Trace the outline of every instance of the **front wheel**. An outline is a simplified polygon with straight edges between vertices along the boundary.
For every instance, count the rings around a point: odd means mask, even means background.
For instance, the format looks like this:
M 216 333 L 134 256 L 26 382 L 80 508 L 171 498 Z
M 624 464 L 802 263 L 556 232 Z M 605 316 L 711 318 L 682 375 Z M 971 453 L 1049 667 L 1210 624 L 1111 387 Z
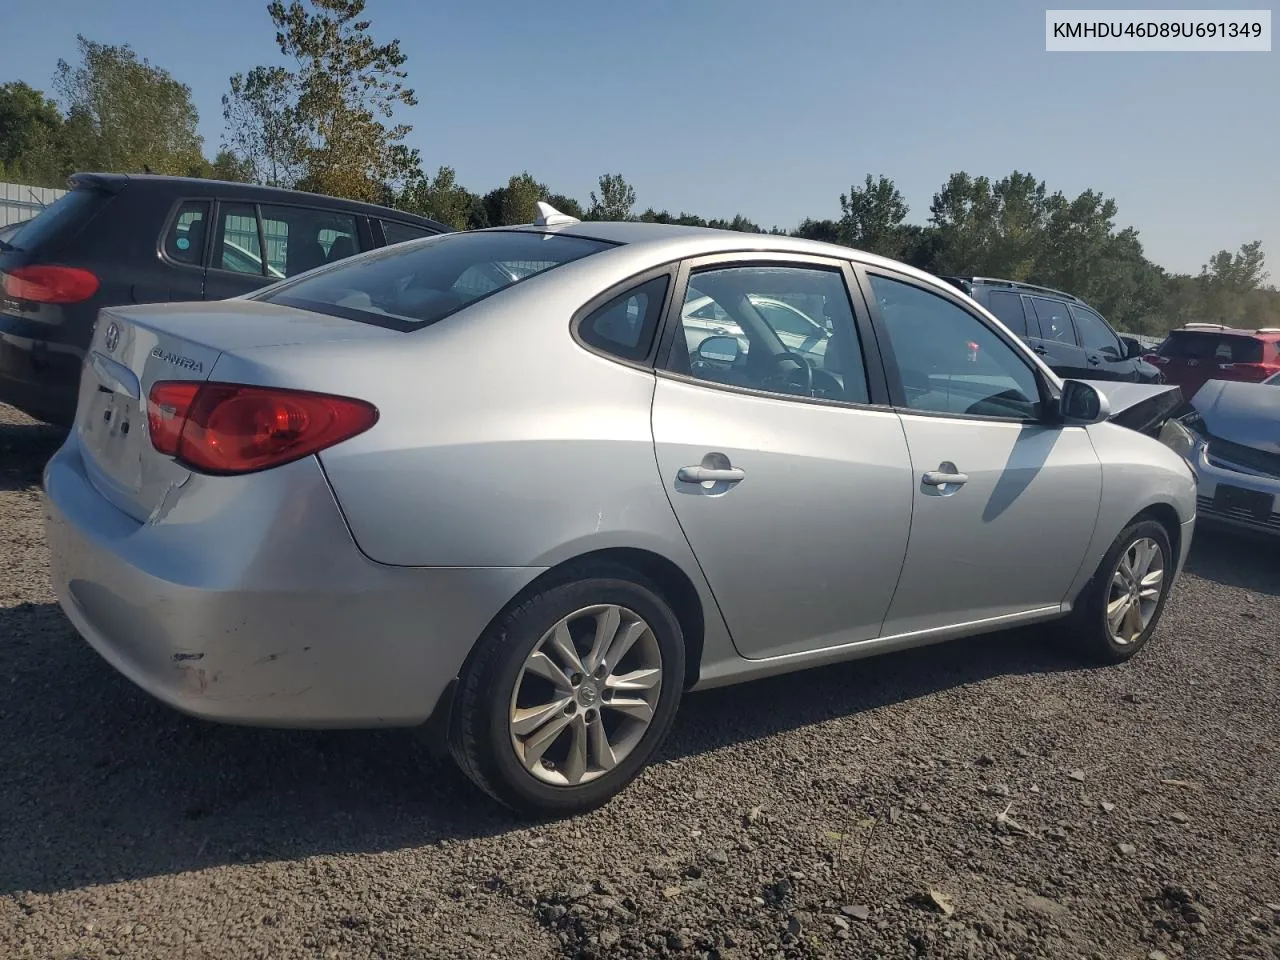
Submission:
M 684 644 L 679 622 L 656 588 L 628 569 L 607 567 L 539 591 L 502 617 L 482 638 L 462 677 L 450 724 L 449 741 L 454 759 L 471 780 L 500 802 L 525 814 L 568 815 L 599 807 L 625 788 L 639 773 L 667 735 L 681 696 L 684 676 Z
M 1092 659 L 1108 663 L 1118 663 L 1130 659 L 1145 645 L 1157 627 L 1170 589 L 1175 562 L 1169 536 L 1164 526 L 1153 520 L 1139 520 L 1122 531 L 1104 557 L 1095 575 L 1082 592 L 1071 615 L 1061 626 L 1064 639 Z

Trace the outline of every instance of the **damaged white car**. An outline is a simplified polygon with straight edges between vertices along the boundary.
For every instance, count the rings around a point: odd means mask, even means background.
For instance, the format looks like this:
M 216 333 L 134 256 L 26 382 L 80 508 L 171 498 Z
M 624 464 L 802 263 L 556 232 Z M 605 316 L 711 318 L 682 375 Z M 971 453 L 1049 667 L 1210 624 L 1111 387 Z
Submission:
M 1260 383 L 1208 380 L 1190 400 L 1192 411 L 1163 425 L 1161 439 L 1188 458 L 1198 478 L 1197 513 L 1202 520 L 1217 525 L 1280 537 L 1280 373 Z

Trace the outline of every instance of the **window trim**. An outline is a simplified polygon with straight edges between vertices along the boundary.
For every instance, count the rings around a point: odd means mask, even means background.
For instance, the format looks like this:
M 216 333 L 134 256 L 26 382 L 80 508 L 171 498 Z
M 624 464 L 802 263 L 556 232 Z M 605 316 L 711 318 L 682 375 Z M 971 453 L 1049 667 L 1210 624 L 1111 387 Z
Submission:
M 209 224 L 215 223 L 217 205 L 214 198 L 209 196 L 184 196 L 176 199 L 172 202 L 157 236 L 156 243 L 157 255 L 162 262 L 173 268 L 204 272 L 211 253 L 210 232 L 206 230 L 205 242 L 199 263 L 189 263 L 176 260 L 167 254 L 165 241 L 169 232 L 175 225 L 183 206 L 189 203 L 202 203 L 207 205 Z
M 776 251 L 744 250 L 688 258 L 681 261 L 659 332 L 652 362 L 653 373 L 659 377 L 708 389 L 762 398 L 845 409 L 890 411 L 892 406 L 875 335 L 867 313 L 865 299 L 852 262 L 842 258 Z M 691 275 L 710 268 L 790 267 L 814 269 L 837 273 L 844 285 L 853 318 L 853 331 L 859 339 L 870 402 L 857 402 L 821 397 L 807 397 L 709 381 L 670 370 L 667 366 L 675 336 L 682 333 L 681 308 L 685 301 Z
M 858 277 L 864 285 L 863 295 L 877 332 L 879 350 L 888 380 L 893 409 L 901 415 L 931 417 L 979 423 L 1001 423 L 1055 425 L 1052 412 L 1061 393 L 1032 358 L 1034 354 L 1021 338 L 1008 335 L 993 326 L 980 314 L 976 313 L 960 298 L 947 289 L 948 285 L 928 283 L 904 273 L 879 265 L 859 264 Z M 1036 382 L 1041 410 L 1039 417 L 1002 417 L 920 409 L 909 407 L 884 317 L 870 283 L 873 276 L 903 283 L 947 301 L 971 317 L 992 335 L 1009 347 L 1028 368 Z
M 385 224 L 390 223 L 413 229 L 420 229 L 426 231 L 422 237 L 412 238 L 416 240 L 437 236 L 449 231 L 438 231 L 419 224 L 412 223 L 390 217 L 370 216 L 368 219 L 370 232 L 374 242 L 373 248 L 392 245 L 386 237 Z
M 673 295 L 678 283 L 680 261 L 673 260 L 632 275 L 594 296 L 575 311 L 570 318 L 569 328 L 571 337 L 578 346 L 590 353 L 621 365 L 648 372 L 654 372 L 656 355 L 663 340 L 665 321 L 671 308 Z M 581 333 L 581 324 L 598 310 L 619 297 L 659 277 L 667 277 L 666 292 L 650 342 L 643 356 L 633 359 L 614 353 L 589 342 Z

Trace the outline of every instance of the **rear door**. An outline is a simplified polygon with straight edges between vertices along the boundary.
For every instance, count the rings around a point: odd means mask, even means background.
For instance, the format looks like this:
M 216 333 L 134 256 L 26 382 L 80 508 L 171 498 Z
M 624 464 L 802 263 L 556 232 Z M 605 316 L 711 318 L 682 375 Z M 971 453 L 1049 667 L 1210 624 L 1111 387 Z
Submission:
M 1088 308 L 1077 304 L 1070 304 L 1070 310 L 1082 348 L 1085 352 L 1086 362 L 1095 379 L 1134 381 L 1138 379 L 1136 361 L 1127 357 L 1127 351 L 1119 337 L 1098 313 Z
M 176 203 L 164 223 L 162 235 L 159 239 L 160 258 L 155 270 L 142 275 L 135 287 L 134 302 L 202 300 L 205 295 L 205 265 L 213 203 L 208 199 L 186 199 Z
M 1031 342 L 1032 349 L 1042 357 L 1059 376 L 1066 378 L 1090 378 L 1093 374 L 1084 350 L 1079 344 L 1067 304 L 1063 301 L 1037 296 L 1027 296 L 1028 300 L 1037 317 L 1040 335 L 1038 339 Z
M 758 259 L 741 255 L 701 260 L 681 271 L 665 341 L 668 355 L 659 372 L 652 406 L 652 423 L 658 466 L 668 499 L 719 604 L 740 654 L 756 660 L 877 638 L 901 568 L 910 524 L 912 475 L 899 417 L 886 407 L 883 381 L 867 371 L 879 369 L 865 324 L 854 322 L 848 264 L 805 258 Z M 783 300 L 801 310 L 817 299 L 833 324 L 824 348 L 797 355 L 752 300 Z M 687 303 L 700 297 L 713 297 L 740 331 L 749 348 L 742 351 L 738 335 L 711 337 L 688 316 Z

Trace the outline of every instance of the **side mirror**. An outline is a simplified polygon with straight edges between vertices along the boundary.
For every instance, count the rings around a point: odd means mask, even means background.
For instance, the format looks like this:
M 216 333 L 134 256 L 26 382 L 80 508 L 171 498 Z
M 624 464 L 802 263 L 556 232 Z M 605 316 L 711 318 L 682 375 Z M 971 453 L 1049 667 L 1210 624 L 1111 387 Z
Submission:
M 720 364 L 733 364 L 738 358 L 741 350 L 739 342 L 736 337 L 728 336 L 712 336 L 703 340 L 696 349 L 695 356 L 698 360 Z
M 1136 359 L 1144 355 L 1145 349 L 1139 341 L 1131 337 L 1122 337 L 1121 339 L 1125 347 L 1125 359 Z
M 1087 382 L 1075 380 L 1066 380 L 1063 384 L 1061 396 L 1058 402 L 1058 413 L 1063 423 L 1070 425 L 1088 425 L 1103 422 L 1111 416 L 1111 406 L 1105 395 Z

